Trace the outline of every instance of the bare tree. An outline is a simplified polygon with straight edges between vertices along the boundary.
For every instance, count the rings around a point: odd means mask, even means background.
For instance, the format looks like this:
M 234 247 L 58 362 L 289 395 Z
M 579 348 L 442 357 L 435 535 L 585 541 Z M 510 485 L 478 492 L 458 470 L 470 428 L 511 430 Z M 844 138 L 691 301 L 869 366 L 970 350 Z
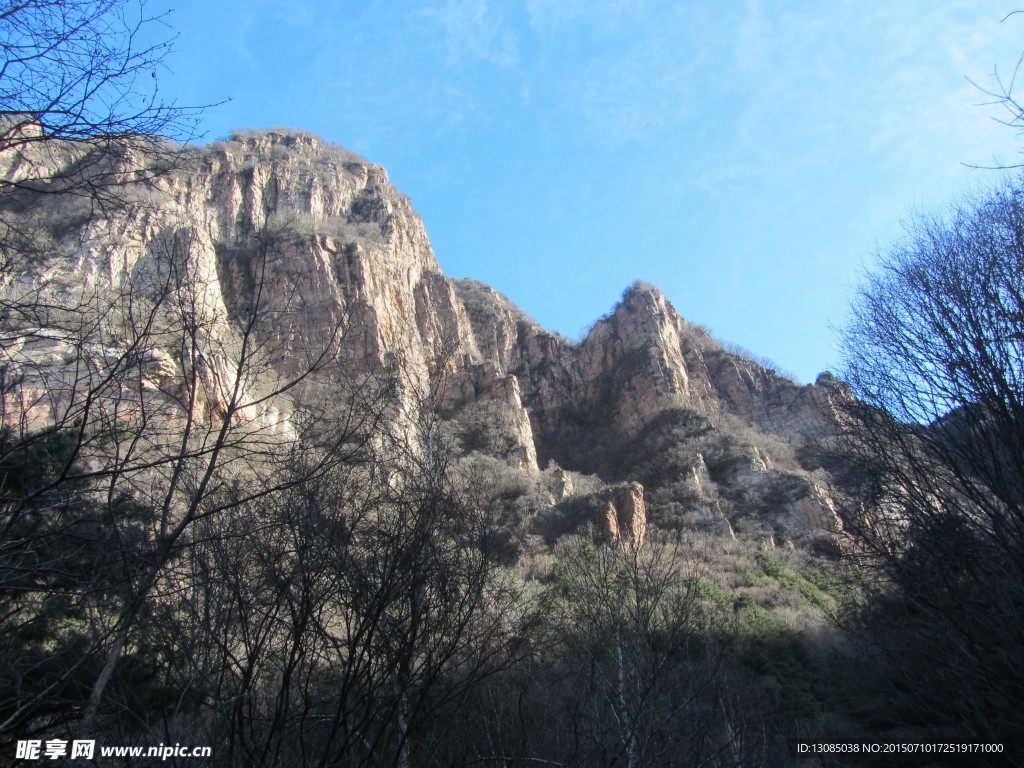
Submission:
M 410 404 L 403 383 L 386 378 L 375 385 L 359 382 L 360 396 L 331 397 L 332 405 L 302 420 L 301 437 L 274 472 L 280 486 L 258 499 L 238 499 L 237 505 L 195 521 L 188 546 L 171 568 L 159 604 L 163 618 L 151 631 L 162 647 L 176 649 L 165 657 L 164 674 L 187 701 L 196 701 L 184 726 L 204 734 L 226 764 L 255 765 L 428 765 L 440 762 L 426 746 L 448 729 L 439 729 L 440 713 L 458 710 L 470 691 L 509 662 L 509 639 L 518 626 L 515 597 L 488 557 L 482 511 L 465 504 L 444 452 L 417 430 L 430 418 L 402 419 Z M 384 402 L 388 417 L 338 444 L 336 423 L 324 419 L 340 412 L 379 413 Z
M 331 420 L 316 461 L 307 459 L 298 475 L 295 454 L 303 438 L 294 428 L 266 418 L 268 406 L 289 407 L 288 393 L 325 369 L 340 341 L 340 324 L 292 375 L 283 376 L 273 367 L 282 355 L 271 329 L 293 308 L 287 294 L 276 293 L 272 310 L 268 302 L 267 258 L 275 246 L 273 230 L 258 231 L 248 263 L 251 290 L 233 324 L 201 264 L 202 256 L 186 227 L 149 244 L 149 255 L 122 284 L 89 289 L 63 288 L 64 295 L 80 297 L 64 306 L 57 300 L 34 304 L 39 326 L 6 325 L 11 342 L 3 351 L 8 380 L 1 460 L 12 470 L 0 500 L 0 584 L 4 600 L 3 635 L 11 640 L 4 676 L 10 687 L 3 690 L 1 733 L 13 737 L 80 719 L 79 732 L 89 732 L 110 711 L 108 690 L 140 654 L 154 609 L 169 605 L 166 594 L 175 592 L 176 565 L 192 545 L 198 524 L 225 516 L 229 510 L 267 499 L 326 469 L 345 445 L 362 440 L 384 408 L 339 409 L 345 420 Z M 34 473 L 28 462 L 42 454 L 44 471 Z M 47 629 L 52 638 L 41 642 L 36 635 Z M 66 644 L 74 646 L 74 654 L 60 650 Z
M 904 240 L 879 255 L 879 266 L 860 293 L 844 335 L 845 377 L 860 400 L 848 400 L 844 449 L 856 502 L 848 505 L 844 518 L 865 554 L 886 573 L 868 615 L 889 649 L 910 648 L 892 668 L 909 679 L 895 688 L 911 698 L 914 725 L 989 739 L 1012 738 L 1024 692 L 1024 674 L 1014 649 L 1024 645 L 1024 193 L 1016 182 L 963 202 L 946 217 L 917 217 Z
M 173 35 L 148 43 L 150 30 L 164 26 L 164 17 L 148 14 L 145 1 L 137 4 L 124 0 L 8 0 L 0 6 L 0 184 L 0 196 L 20 188 L 61 192 L 73 191 L 94 195 L 108 186 L 137 180 L 156 171 L 154 153 L 167 136 L 188 139 L 193 136 L 197 111 L 166 103 L 160 99 L 157 74 L 170 50 Z

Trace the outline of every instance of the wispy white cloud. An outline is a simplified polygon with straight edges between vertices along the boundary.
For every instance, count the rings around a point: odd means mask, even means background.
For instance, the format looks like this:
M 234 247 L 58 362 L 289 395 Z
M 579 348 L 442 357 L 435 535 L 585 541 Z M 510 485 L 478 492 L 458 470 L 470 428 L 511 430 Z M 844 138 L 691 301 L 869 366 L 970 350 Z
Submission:
M 1000 142 L 984 114 L 970 105 L 979 101 L 963 77 L 1004 50 L 1012 37 L 999 24 L 995 11 L 987 24 L 984 13 L 968 3 L 869 3 L 792 6 L 784 13 L 766 13 L 763 3 L 751 0 L 730 44 L 733 55 L 714 55 L 721 71 L 718 81 L 735 106 L 735 122 L 718 145 L 740 173 L 780 178 L 807 173 L 836 160 L 851 166 L 886 165 L 906 178 L 941 173 L 937 168 L 967 162 L 976 150 Z M 720 169 L 709 171 L 720 178 Z
M 505 67 L 515 66 L 518 56 L 518 48 L 516 34 L 502 10 L 504 6 L 491 4 L 488 0 L 447 0 L 442 4 L 425 8 L 420 15 L 438 25 L 442 31 L 447 63 L 453 65 L 478 61 L 487 61 Z
M 647 12 L 649 4 L 648 0 L 525 0 L 531 24 L 536 30 L 549 31 L 557 30 L 566 26 L 582 24 L 592 27 L 613 31 L 627 19 L 642 16 Z
M 539 84 L 552 92 L 551 104 L 568 120 L 575 122 L 588 140 L 600 146 L 651 145 L 663 142 L 693 117 L 710 49 L 696 32 L 703 27 L 706 10 L 668 2 L 623 3 L 612 0 L 566 5 L 539 0 L 529 0 L 527 4 L 541 61 L 549 72 L 557 72 L 557 77 Z

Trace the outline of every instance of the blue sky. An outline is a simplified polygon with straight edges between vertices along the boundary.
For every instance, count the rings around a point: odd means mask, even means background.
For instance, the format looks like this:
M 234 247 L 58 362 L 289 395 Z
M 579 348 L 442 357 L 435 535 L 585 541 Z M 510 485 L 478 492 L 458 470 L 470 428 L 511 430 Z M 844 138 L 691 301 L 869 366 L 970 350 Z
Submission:
M 382 164 L 419 210 L 445 273 L 490 282 L 548 329 L 574 337 L 616 302 L 625 286 L 640 278 L 660 287 L 684 317 L 771 360 L 806 382 L 837 362 L 832 326 L 842 322 L 855 284 L 878 247 L 893 241 L 911 212 L 943 205 L 959 193 L 996 181 L 994 173 L 964 166 L 1018 163 L 1022 137 L 993 119 L 1000 114 L 966 78 L 994 88 L 993 71 L 1010 75 L 1024 47 L 1024 14 L 1004 18 L 1015 6 L 1005 2 L 920 0 L 676 2 L 665 0 L 288 0 L 179 0 L 167 22 L 181 35 L 160 79 L 162 94 L 184 105 L 229 101 L 206 112 L 201 128 L 212 141 L 236 128 L 289 126 L 311 131 Z

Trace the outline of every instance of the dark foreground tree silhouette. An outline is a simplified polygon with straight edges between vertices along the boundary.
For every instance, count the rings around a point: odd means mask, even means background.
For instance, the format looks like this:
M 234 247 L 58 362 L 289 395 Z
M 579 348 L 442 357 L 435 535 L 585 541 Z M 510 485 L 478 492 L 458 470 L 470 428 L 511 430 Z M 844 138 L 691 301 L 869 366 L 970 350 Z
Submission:
M 6 0 L 0 3 L 0 328 L 0 466 L 0 600 L 3 630 L 0 645 L 0 739 L 74 720 L 89 689 L 98 703 L 110 674 L 101 659 L 112 667 L 135 611 L 126 609 L 119 629 L 102 628 L 89 616 L 118 614 L 110 600 L 126 606 L 145 593 L 143 571 L 155 565 L 143 529 L 159 525 L 157 507 L 122 484 L 137 470 L 156 472 L 167 465 L 141 458 L 160 444 L 148 406 L 155 393 L 136 388 L 160 330 L 154 324 L 175 300 L 185 299 L 180 275 L 166 269 L 144 290 L 126 282 L 120 290 L 68 293 L 43 276 L 63 237 L 97 215 L 97 208 L 138 206 L 132 185 L 169 170 L 181 155 L 165 138 L 191 138 L 198 112 L 161 101 L 156 76 L 174 36 L 162 33 L 162 18 L 148 13 L 144 0 Z M 62 370 L 48 369 L 34 351 L 53 343 L 67 352 Z M 185 321 L 176 329 L 183 344 L 198 340 Z M 172 453 L 175 459 L 198 458 L 203 452 L 187 446 Z M 171 435 L 180 446 L 192 433 Z
M 861 401 L 849 401 L 845 448 L 858 503 L 847 508 L 845 521 L 866 555 L 888 575 L 864 616 L 871 636 L 889 653 L 893 704 L 887 708 L 893 724 L 931 730 L 932 734 L 1020 744 L 1024 735 L 1019 714 L 1024 698 L 1024 670 L 1019 651 L 1024 645 L 1024 186 L 1007 182 L 996 190 L 964 200 L 947 216 L 917 217 L 908 228 L 906 238 L 880 254 L 878 269 L 861 290 L 844 335 L 845 377 Z
M 45 325 L 28 330 L 7 317 L 3 326 L 6 344 L 0 344 L 0 420 L 0 742 L 79 722 L 78 731 L 89 732 L 103 719 L 116 720 L 131 707 L 110 706 L 110 687 L 126 686 L 123 672 L 150 647 L 147 632 L 156 606 L 168 606 L 176 565 L 191 545 L 199 523 L 290 489 L 297 481 L 294 467 L 303 442 L 297 433 L 278 434 L 257 415 L 261 408 L 324 370 L 343 329 L 329 331 L 304 368 L 267 389 L 256 386 L 280 351 L 264 332 L 293 310 L 287 300 L 271 311 L 264 293 L 266 262 L 277 241 L 266 227 L 254 234 L 249 262 L 254 289 L 237 331 L 216 333 L 220 314 L 197 267 L 194 239 L 184 232 L 152 244 L 153 267 L 135 280 L 84 294 L 63 309 L 52 299 L 37 305 Z M 347 458 L 382 414 L 380 401 L 352 388 L 334 396 L 336 417 L 322 413 L 318 421 L 333 428 L 317 459 L 306 456 L 304 482 Z M 35 355 L 33 348 L 60 349 L 59 355 Z

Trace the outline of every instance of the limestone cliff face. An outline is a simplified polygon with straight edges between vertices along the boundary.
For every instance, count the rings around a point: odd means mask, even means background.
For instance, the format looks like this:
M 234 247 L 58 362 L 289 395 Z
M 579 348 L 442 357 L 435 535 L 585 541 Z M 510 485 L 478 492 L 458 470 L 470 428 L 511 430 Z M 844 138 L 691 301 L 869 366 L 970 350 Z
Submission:
M 326 147 L 315 137 L 297 133 L 272 132 L 243 135 L 187 152 L 178 169 L 147 184 L 122 188 L 120 206 L 69 217 L 67 197 L 7 199 L 8 216 L 21 214 L 49 230 L 59 229 L 54 222 L 71 219 L 37 263 L 31 278 L 48 290 L 59 285 L 60 301 L 102 303 L 102 292 L 162 302 L 168 312 L 186 312 L 199 329 L 209 410 L 234 386 L 230 363 L 243 342 L 260 351 L 262 374 L 269 389 L 306 371 L 313 361 L 341 363 L 351 370 L 370 371 L 400 368 L 411 392 L 428 392 L 433 362 L 451 357 L 466 317 L 451 285 L 441 274 L 421 222 L 406 199 L 389 184 L 385 170 L 339 148 Z M 156 348 L 146 354 L 169 357 L 167 365 L 185 373 L 181 350 Z M 25 165 L 25 159 L 0 158 L 0 171 L 14 178 Z M 188 286 L 188 308 L 165 299 Z M 17 291 L 17 281 L 7 277 L 6 291 Z M 258 390 L 262 382 L 252 379 L 244 384 Z
M 527 471 L 553 460 L 572 470 L 600 474 L 608 483 L 642 480 L 652 494 L 704 511 L 693 520 L 732 531 L 734 513 L 720 491 L 760 485 L 759 474 L 721 469 L 731 458 L 705 464 L 732 424 L 795 446 L 831 422 L 830 405 L 838 390 L 831 380 L 801 387 L 741 356 L 727 352 L 702 329 L 685 321 L 656 288 L 636 283 L 578 345 L 545 331 L 492 288 L 471 280 L 455 281 L 443 276 L 419 217 L 381 168 L 307 134 L 275 131 L 239 135 L 186 153 L 182 167 L 147 184 L 128 188 L 129 205 L 75 216 L 43 198 L 8 201 L 6 215 L 33 219 L 50 232 L 51 244 L 31 275 L 8 276 L 4 291 L 28 280 L 73 295 L 179 295 L 186 284 L 193 316 L 203 354 L 190 357 L 173 344 L 152 343 L 139 353 L 149 362 L 138 373 L 140 386 L 163 387 L 194 368 L 207 384 L 206 412 L 213 413 L 234 386 L 269 391 L 318 363 L 324 375 L 381 372 L 397 373 L 406 403 L 430 404 L 448 419 L 490 418 L 487 429 L 503 432 L 499 458 Z M 833 524 L 819 486 L 794 464 L 788 495 L 759 518 L 791 539 Z M 676 477 L 654 481 L 635 476 L 639 464 L 626 454 L 662 434 L 666 413 L 684 414 L 694 422 L 683 431 L 695 441 Z M 40 349 L 40 336 L 23 327 L 26 343 L 6 348 L 10 363 L 41 356 L 59 369 L 60 341 L 52 333 Z M 629 499 L 613 502 L 615 525 L 642 539 L 644 491 L 630 486 Z M 260 350 L 261 369 L 242 380 L 230 361 L 241 345 Z M 267 400 L 253 417 L 287 421 L 288 403 Z M 42 401 L 52 370 L 19 396 Z M 0 173 L 16 176 L 25 160 L 0 156 Z M 289 395 L 302 398 L 301 386 Z

